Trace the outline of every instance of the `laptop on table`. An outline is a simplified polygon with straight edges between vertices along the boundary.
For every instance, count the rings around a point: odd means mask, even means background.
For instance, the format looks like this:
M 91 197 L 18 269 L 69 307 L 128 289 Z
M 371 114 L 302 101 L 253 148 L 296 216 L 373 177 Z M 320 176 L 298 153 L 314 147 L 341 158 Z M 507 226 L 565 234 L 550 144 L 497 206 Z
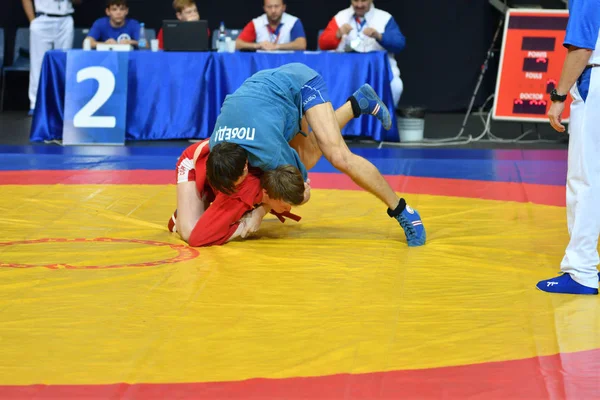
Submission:
M 163 46 L 165 51 L 195 52 L 209 51 L 208 24 L 206 20 L 184 22 L 177 20 L 163 20 Z

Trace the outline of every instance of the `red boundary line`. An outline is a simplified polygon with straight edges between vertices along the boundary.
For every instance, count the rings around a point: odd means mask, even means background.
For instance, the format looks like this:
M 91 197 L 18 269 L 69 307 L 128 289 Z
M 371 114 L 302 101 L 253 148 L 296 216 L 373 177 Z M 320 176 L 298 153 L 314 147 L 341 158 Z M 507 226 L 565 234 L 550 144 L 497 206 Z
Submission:
M 546 205 L 565 206 L 565 188 L 562 186 L 522 183 L 471 180 L 388 175 L 386 179 L 395 190 L 404 194 L 419 194 L 476 198 L 491 200 L 526 202 Z M 43 170 L 39 171 L 0 171 L 0 184 L 7 185 L 78 184 L 147 184 L 156 185 L 175 184 L 175 172 L 170 170 Z M 323 189 L 362 190 L 345 175 L 336 173 L 310 173 L 312 188 Z
M 0 399 L 136 399 L 144 400 L 173 398 L 182 399 L 284 399 L 288 400 L 305 399 L 329 400 L 334 399 L 444 399 L 596 399 L 600 398 L 600 380 L 597 372 L 600 368 L 600 349 L 573 353 L 568 353 L 518 360 L 420 370 L 412 370 L 299 378 L 271 379 L 254 379 L 232 382 L 143 384 L 61 385 L 0 386 Z

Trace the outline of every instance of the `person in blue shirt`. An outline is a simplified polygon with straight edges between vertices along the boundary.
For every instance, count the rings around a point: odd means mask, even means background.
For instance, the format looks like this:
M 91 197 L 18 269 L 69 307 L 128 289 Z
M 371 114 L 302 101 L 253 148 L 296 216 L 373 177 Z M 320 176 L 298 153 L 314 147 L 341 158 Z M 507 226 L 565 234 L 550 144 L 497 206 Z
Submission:
M 88 34 L 85 40 L 90 40 L 91 48 L 96 48 L 97 43 L 114 44 L 130 44 L 137 47 L 140 33 L 140 23 L 133 19 L 126 18 L 128 14 L 129 10 L 126 0 L 108 0 L 106 8 L 106 17 L 102 17 L 95 21 Z M 147 42 L 146 47 L 149 47 Z
M 568 49 L 558 85 L 551 93 L 551 104 L 548 114 L 551 126 L 558 132 L 566 132 L 561 122 L 561 117 L 569 90 L 573 100 L 570 107 L 569 140 L 567 181 L 567 222 L 570 240 L 561 263 L 561 276 L 538 282 L 537 288 L 546 292 L 568 294 L 597 295 L 599 286 L 598 265 L 600 261 L 597 248 L 600 231 L 600 38 L 600 0 L 570 0 L 568 4 L 569 8 L 569 18 L 563 45 Z
M 377 197 L 388 206 L 387 214 L 396 219 L 404 230 L 409 246 L 419 246 L 425 244 L 426 234 L 419 214 L 408 206 L 405 201 L 397 195 L 374 165 L 365 159 L 352 153 L 344 142 L 340 129 L 349 119 L 365 114 L 375 115 L 383 124 L 386 130 L 392 127 L 389 110 L 369 85 L 362 85 L 337 112 L 333 110 L 324 80 L 317 72 L 303 64 L 293 62 L 274 69 L 262 70 L 250 77 L 232 94 L 226 97 L 210 140 L 210 153 L 207 160 L 207 179 L 214 189 L 227 194 L 235 191 L 235 187 L 243 181 L 250 166 L 266 171 L 274 169 L 281 165 L 292 165 L 300 170 L 305 181 L 308 182 L 307 170 L 315 165 L 322 154 L 337 169 L 349 176 L 357 184 Z

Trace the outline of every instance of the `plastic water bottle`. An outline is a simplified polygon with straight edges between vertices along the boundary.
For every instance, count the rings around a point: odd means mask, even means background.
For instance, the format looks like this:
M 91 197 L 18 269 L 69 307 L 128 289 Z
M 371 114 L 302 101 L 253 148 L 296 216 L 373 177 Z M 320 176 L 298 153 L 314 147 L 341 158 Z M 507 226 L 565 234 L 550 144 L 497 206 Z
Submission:
M 140 33 L 138 43 L 138 47 L 139 49 L 146 48 L 147 46 L 147 40 L 145 30 L 145 25 L 144 23 L 140 23 Z
M 226 39 L 227 35 L 226 34 L 226 29 L 223 20 L 220 24 L 219 30 L 218 41 L 218 52 L 227 52 L 227 46 Z

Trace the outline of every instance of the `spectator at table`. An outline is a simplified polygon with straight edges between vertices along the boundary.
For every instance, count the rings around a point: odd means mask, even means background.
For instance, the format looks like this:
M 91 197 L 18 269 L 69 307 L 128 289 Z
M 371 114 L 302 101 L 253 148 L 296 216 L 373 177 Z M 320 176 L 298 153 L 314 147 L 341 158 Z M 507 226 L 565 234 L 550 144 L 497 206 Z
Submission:
M 90 40 L 91 48 L 95 48 L 98 43 L 112 44 L 129 44 L 137 47 L 140 33 L 140 24 L 137 20 L 126 18 L 129 11 L 127 0 L 107 0 L 107 4 L 105 12 L 107 16 L 100 18 L 94 22 L 85 40 Z M 150 47 L 147 42 L 145 48 Z
M 390 83 L 395 108 L 398 104 L 403 90 L 403 83 L 400 77 L 400 71 L 394 55 L 404 49 L 406 40 L 394 18 L 388 12 L 375 8 L 372 0 L 351 0 L 350 7 L 337 13 L 329 23 L 319 39 L 319 46 L 322 50 L 355 51 L 361 52 L 378 51 L 388 51 L 390 64 L 393 74 L 393 78 Z
M 249 22 L 244 28 L 236 40 L 236 49 L 243 50 L 265 50 L 269 51 L 278 50 L 305 50 L 307 45 L 305 32 L 301 21 L 296 17 L 286 13 L 286 5 L 284 0 L 264 0 L 264 4 L 263 8 L 265 13 Z
M 176 14 L 177 20 L 185 22 L 196 21 L 200 21 L 200 15 L 196 4 L 194 0 L 174 0 L 173 5 Z M 159 49 L 163 49 L 164 47 L 163 29 L 161 28 L 158 33 L 157 37 L 159 45 Z M 208 31 L 208 35 L 210 38 L 210 31 Z

